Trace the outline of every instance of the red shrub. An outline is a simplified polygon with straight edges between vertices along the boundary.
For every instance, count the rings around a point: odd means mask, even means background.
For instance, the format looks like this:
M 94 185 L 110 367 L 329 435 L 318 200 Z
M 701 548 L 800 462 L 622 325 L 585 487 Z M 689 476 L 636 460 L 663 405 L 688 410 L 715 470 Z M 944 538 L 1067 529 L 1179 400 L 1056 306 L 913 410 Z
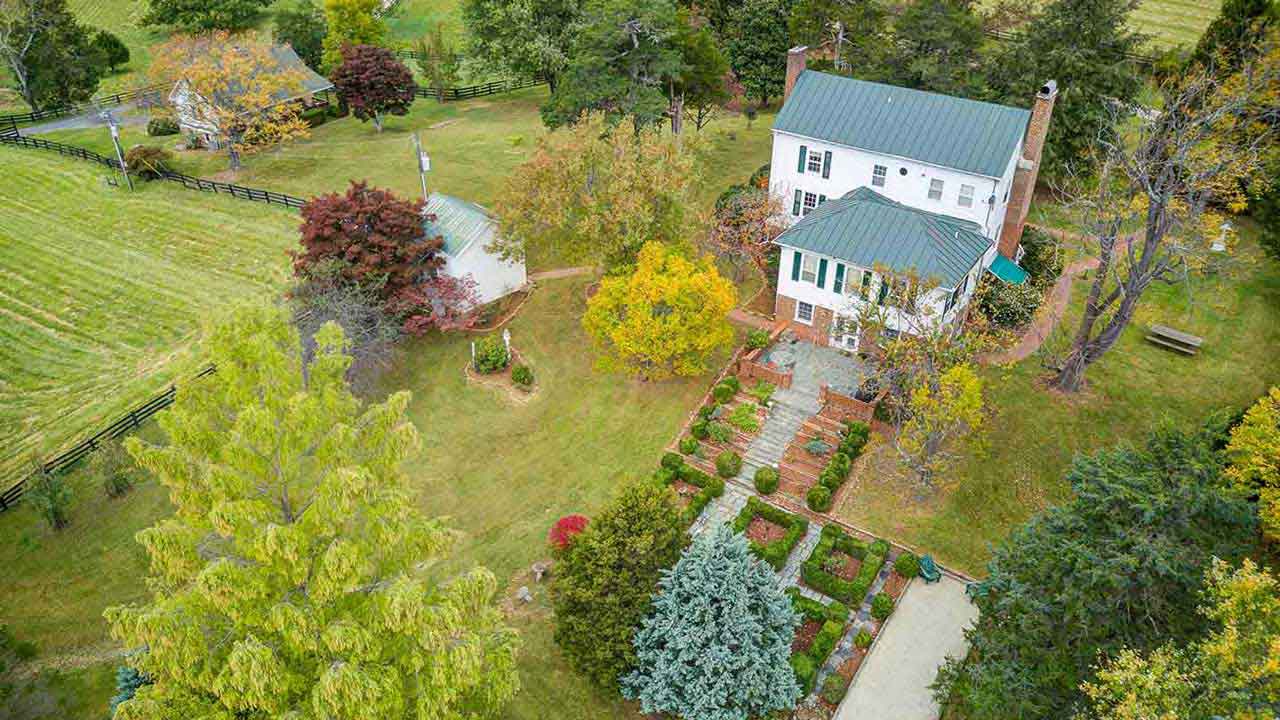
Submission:
M 549 533 L 548 539 L 553 548 L 560 551 L 567 549 L 573 538 L 587 527 L 589 521 L 586 516 L 579 514 L 571 514 L 561 518 L 554 524 Z

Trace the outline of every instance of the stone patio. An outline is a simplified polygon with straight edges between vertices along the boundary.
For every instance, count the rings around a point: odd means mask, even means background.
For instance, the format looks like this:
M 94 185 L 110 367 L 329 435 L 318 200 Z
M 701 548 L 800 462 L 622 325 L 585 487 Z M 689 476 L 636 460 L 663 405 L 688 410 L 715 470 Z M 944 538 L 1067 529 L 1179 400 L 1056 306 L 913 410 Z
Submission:
M 762 363 L 775 363 L 778 367 L 792 371 L 793 376 L 791 389 L 778 391 L 775 396 L 781 401 L 817 412 L 820 386 L 825 385 L 842 394 L 853 395 L 874 369 L 872 365 L 853 354 L 844 352 L 832 347 L 819 346 L 796 338 L 789 333 L 783 333 L 775 344 L 767 350 L 761 358 Z

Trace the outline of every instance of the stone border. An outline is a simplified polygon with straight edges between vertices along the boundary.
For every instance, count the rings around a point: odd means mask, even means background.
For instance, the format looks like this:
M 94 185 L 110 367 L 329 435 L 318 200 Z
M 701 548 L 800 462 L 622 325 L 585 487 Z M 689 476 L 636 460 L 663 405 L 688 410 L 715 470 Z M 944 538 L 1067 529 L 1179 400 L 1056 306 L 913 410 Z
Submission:
M 528 363 L 518 363 L 522 358 L 518 351 L 513 348 L 510 352 L 509 362 L 503 372 L 484 375 L 474 370 L 470 361 L 466 362 L 464 366 L 464 374 L 467 384 L 489 388 L 498 391 L 509 401 L 517 405 L 525 405 L 533 401 L 540 394 L 541 386 L 536 380 L 537 375 L 535 373 L 535 383 L 528 392 L 518 389 L 510 378 L 511 372 L 515 365 Z

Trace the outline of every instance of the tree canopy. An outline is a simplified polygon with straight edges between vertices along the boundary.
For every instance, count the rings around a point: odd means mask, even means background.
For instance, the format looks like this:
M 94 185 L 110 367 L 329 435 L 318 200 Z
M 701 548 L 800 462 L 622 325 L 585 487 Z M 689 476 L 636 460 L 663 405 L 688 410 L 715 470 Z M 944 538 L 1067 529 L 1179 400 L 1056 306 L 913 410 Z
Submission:
M 202 381 L 181 386 L 174 405 L 158 418 L 168 442 L 157 446 L 130 437 L 128 451 L 168 489 L 176 512 L 137 536 L 151 560 L 147 601 L 106 610 L 113 638 L 138 651 L 127 662 L 154 680 L 116 710 L 118 720 L 188 717 L 316 717 L 427 718 L 489 715 L 516 692 L 515 638 L 492 601 L 497 585 L 494 575 L 480 567 L 440 582 L 428 579 L 422 568 L 448 555 L 452 535 L 440 521 L 421 515 L 401 463 L 420 448 L 418 431 L 405 415 L 409 393 L 393 393 L 382 403 L 363 407 L 346 386 L 345 338 L 335 324 L 318 333 L 316 354 L 304 371 L 298 338 L 283 309 L 245 305 L 210 331 L 207 348 L 219 371 Z
M 522 77 L 538 75 L 546 78 L 553 92 L 557 89 L 559 78 L 568 63 L 570 51 L 582 14 L 584 0 L 465 0 L 461 8 L 468 30 L 468 55 L 499 71 Z
M 728 320 L 728 314 L 736 304 L 736 291 L 732 283 L 720 276 L 710 255 L 690 261 L 681 249 L 652 242 L 641 248 L 634 273 L 604 277 L 598 290 L 589 300 L 582 324 L 599 352 L 598 363 L 602 368 L 630 372 L 650 380 L 701 374 L 707 370 L 714 355 L 733 341 L 733 329 Z
M 689 720 L 746 720 L 793 708 L 801 692 L 788 658 L 799 619 L 770 566 L 751 555 L 746 538 L 721 523 L 701 533 L 673 568 L 664 572 L 651 612 L 635 637 L 637 668 L 622 679 L 623 695 L 639 700 L 644 713 L 668 713 Z
M 633 636 L 651 605 L 651 596 L 656 590 L 660 572 L 676 563 L 687 540 L 685 528 L 670 489 L 651 480 L 628 484 L 603 512 L 582 531 L 565 541 L 550 590 L 555 614 L 555 639 L 572 667 L 602 687 L 615 689 L 620 675 L 633 669 L 635 662 Z
M 275 12 L 276 20 L 274 35 L 276 42 L 289 44 L 301 59 L 312 69 L 320 69 L 323 65 L 323 46 L 327 31 L 327 25 L 323 11 L 311 0 L 295 0 L 294 4 L 288 5 Z
M 272 0 L 149 0 L 148 11 L 141 21 L 147 25 L 170 27 L 186 32 L 205 32 L 215 30 L 241 30 L 251 27 L 261 11 L 270 4 Z
M 976 96 L 982 83 L 980 70 L 974 68 L 985 38 L 981 21 L 967 0 L 919 0 L 909 4 L 895 22 L 890 51 L 884 60 L 881 73 L 886 81 L 892 84 L 962 97 Z
M 33 110 L 68 105 L 88 100 L 97 89 L 99 80 L 110 62 L 100 45 L 94 42 L 89 29 L 79 23 L 67 7 L 65 0 L 0 0 L 0 57 L 13 77 L 18 91 Z
M 115 35 L 105 30 L 100 30 L 93 36 L 93 42 L 100 52 L 102 59 L 113 73 L 119 66 L 127 64 L 130 58 L 129 48 Z
M 541 139 L 533 155 L 511 174 L 493 207 L 501 229 L 493 247 L 505 258 L 554 257 L 566 263 L 596 263 L 611 269 L 633 263 L 641 246 L 650 241 L 673 242 L 689 235 L 695 223 L 693 190 L 701 169 L 701 145 L 697 137 L 675 138 L 656 128 L 638 129 L 629 117 L 610 128 L 602 113 L 594 113 Z
M 1245 498 L 1257 498 L 1263 536 L 1271 542 L 1280 541 L 1280 387 L 1274 387 L 1249 409 L 1240 423 L 1232 429 L 1226 452 L 1229 462 L 1225 477 Z
M 331 73 L 331 80 L 340 95 L 350 108 L 353 115 L 362 121 L 372 120 L 377 131 L 381 132 L 385 114 L 406 115 L 415 98 L 416 85 L 411 71 L 388 49 L 370 45 L 347 45 L 342 48 L 342 61 Z
M 785 84 L 785 60 L 790 44 L 788 28 L 789 4 L 786 0 L 746 0 L 730 11 L 725 41 L 730 66 L 747 93 L 755 97 L 763 104 L 781 95 Z
M 1224 462 L 1219 448 L 1225 439 L 1219 429 L 1190 432 L 1161 428 L 1140 448 L 1122 447 L 1077 458 L 1068 473 L 1073 499 L 1033 518 L 996 547 L 988 567 L 989 577 L 978 586 L 975 602 L 981 613 L 976 625 L 965 633 L 973 649 L 967 659 L 952 659 L 940 670 L 936 696 L 954 703 L 971 720 L 1070 717 L 1085 699 L 1079 685 L 1093 679 L 1095 663 L 1126 648 L 1142 653 L 1167 642 L 1182 644 L 1197 636 L 1203 625 L 1194 615 L 1197 601 L 1213 557 L 1236 563 L 1252 547 L 1257 525 L 1250 506 L 1218 483 Z
M 348 45 L 379 45 L 387 32 L 385 25 L 376 13 L 381 7 L 381 0 L 324 0 L 324 13 L 327 30 L 322 43 L 322 65 L 327 72 L 335 68 L 342 62 L 342 49 Z

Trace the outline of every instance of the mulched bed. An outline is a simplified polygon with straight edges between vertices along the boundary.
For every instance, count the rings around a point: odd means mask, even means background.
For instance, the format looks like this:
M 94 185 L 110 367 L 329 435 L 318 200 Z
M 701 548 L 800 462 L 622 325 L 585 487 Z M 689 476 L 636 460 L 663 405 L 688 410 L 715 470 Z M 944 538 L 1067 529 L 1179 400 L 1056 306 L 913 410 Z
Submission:
M 852 657 L 842 663 L 836 672 L 847 679 L 852 680 L 865 657 L 868 652 L 864 649 L 854 648 Z
M 761 517 L 753 517 L 748 526 L 745 533 L 748 540 L 755 542 L 761 546 L 765 546 L 783 538 L 786 534 L 786 528 Z
M 806 619 L 797 631 L 791 649 L 792 654 L 807 652 L 822 626 L 822 622 L 815 620 Z
M 852 581 L 857 575 L 861 565 L 861 561 L 846 553 L 838 551 L 833 551 L 829 557 L 843 561 L 843 563 L 833 574 L 847 581 Z
M 689 505 L 694 497 L 703 490 L 696 486 L 681 480 L 675 480 L 672 484 L 672 488 L 675 490 L 680 508 L 683 509 Z
M 908 582 L 908 580 L 900 576 L 895 572 L 891 572 L 885 584 L 884 589 L 888 594 L 896 600 L 901 596 Z

